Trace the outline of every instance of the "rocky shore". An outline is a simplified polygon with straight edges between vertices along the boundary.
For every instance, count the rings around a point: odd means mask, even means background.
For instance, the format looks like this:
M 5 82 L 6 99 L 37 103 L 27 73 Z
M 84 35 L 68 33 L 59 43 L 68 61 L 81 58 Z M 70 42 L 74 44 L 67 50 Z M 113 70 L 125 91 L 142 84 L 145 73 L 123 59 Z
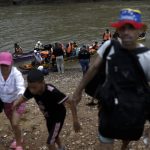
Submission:
M 68 108 L 67 115 L 63 129 L 61 133 L 61 136 L 67 150 L 96 150 L 95 148 L 98 143 L 98 134 L 97 130 L 98 126 L 98 121 L 97 112 L 98 114 L 97 106 L 91 107 L 86 106 L 86 104 L 91 98 L 84 94 L 81 102 L 78 107 L 78 113 L 80 120 L 82 128 L 81 132 L 76 134 L 73 130 L 72 125 L 72 120 L 70 111 Z M 24 146 L 25 150 L 47 150 L 46 146 L 47 132 L 45 121 L 43 117 L 43 116 L 39 110 L 37 105 L 34 100 L 29 100 L 27 104 L 26 112 L 22 118 L 21 122 L 22 130 L 24 141 Z M 52 73 L 45 77 L 46 81 L 46 82 L 54 84 L 57 87 L 62 91 L 68 95 L 72 95 L 72 94 L 81 78 L 82 78 L 82 73 L 79 68 L 75 68 L 66 70 L 65 74 L 60 75 L 57 73 Z M 11 142 L 13 138 L 12 130 L 8 121 L 3 112 L 1 115 L 0 113 L 0 150 L 7 150 L 9 149 L 9 145 Z M 131 145 L 131 149 L 129 150 L 146 150 L 145 146 L 142 141 L 136 142 L 132 142 Z M 115 144 L 115 150 L 120 150 L 121 141 L 116 141 Z

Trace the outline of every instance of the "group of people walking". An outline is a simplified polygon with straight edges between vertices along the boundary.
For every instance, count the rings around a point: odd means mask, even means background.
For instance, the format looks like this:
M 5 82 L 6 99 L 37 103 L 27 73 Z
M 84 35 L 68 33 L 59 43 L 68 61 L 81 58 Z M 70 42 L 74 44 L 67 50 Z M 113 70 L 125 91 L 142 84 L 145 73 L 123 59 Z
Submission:
M 66 56 L 66 59 L 70 60 L 69 58 L 71 53 L 68 52 L 61 43 L 54 43 L 56 44 L 52 47 L 53 46 L 46 46 L 42 51 L 40 46 L 40 48 L 36 46 L 36 49 L 34 51 L 35 60 L 34 63 L 34 65 L 36 61 L 38 65 L 40 65 L 44 62 L 45 62 L 45 57 L 42 56 L 43 53 L 47 51 L 47 57 L 49 61 L 46 61 L 48 63 L 52 63 L 52 67 L 55 67 L 55 62 L 56 64 L 56 65 L 58 73 L 64 73 L 64 60 Z M 90 54 L 91 56 L 90 49 L 85 45 L 84 45 L 79 49 L 78 54 L 75 54 L 76 58 L 78 58 L 80 64 L 82 68 L 83 73 L 85 73 L 88 69 L 90 61 Z M 95 42 L 91 49 L 98 50 L 98 44 L 99 43 Z M 77 45 L 74 41 L 74 48 L 76 47 L 77 49 Z M 67 47 L 67 49 L 69 45 L 68 43 Z M 36 45 L 38 45 L 37 43 Z M 73 45 L 72 43 L 71 45 Z
M 47 56 L 49 61 L 47 61 L 47 63 L 51 63 L 53 68 L 55 67 L 55 63 L 56 64 L 57 70 L 59 73 L 64 73 L 64 58 L 66 57 L 67 61 L 68 60 L 73 57 L 76 57 L 77 56 L 76 52 L 76 48 L 78 47 L 76 43 L 74 42 L 70 42 L 64 46 L 65 45 L 58 42 L 53 45 L 49 44 L 44 46 L 43 45 L 40 41 L 38 41 L 35 46 L 34 55 L 38 57 L 34 57 L 39 59 L 35 59 L 35 61 L 40 62 L 41 65 L 44 61 L 44 59 L 42 59 L 42 53 L 46 52 L 47 50 L 48 54 Z
M 15 139 L 10 147 L 16 150 L 23 150 L 22 144 L 23 140 L 19 126 L 20 117 L 25 110 L 25 104 L 29 99 L 34 98 L 43 114 L 45 118 L 49 134 L 47 142 L 49 150 L 65 150 L 65 146 L 61 142 L 59 134 L 63 126 L 66 113 L 65 103 L 69 104 L 73 118 L 73 125 L 75 132 L 80 131 L 80 124 L 79 122 L 76 108 L 81 100 L 83 91 L 85 89 L 92 83 L 96 81 L 92 80 L 97 77 L 101 77 L 95 82 L 95 87 L 90 87 L 95 89 L 93 93 L 90 93 L 93 97 L 98 99 L 99 109 L 98 118 L 99 116 L 99 125 L 98 129 L 99 135 L 99 145 L 94 149 L 101 150 L 113 150 L 114 139 L 119 139 L 123 142 L 121 150 L 127 150 L 131 141 L 138 140 L 143 134 L 145 122 L 150 120 L 150 94 L 148 81 L 150 81 L 150 50 L 142 45 L 137 43 L 138 36 L 140 31 L 145 24 L 142 22 L 140 10 L 127 9 L 123 9 L 120 11 L 119 20 L 111 25 L 116 28 L 121 39 L 121 43 L 117 41 L 111 40 L 106 41 L 97 51 L 97 56 L 93 63 L 89 66 L 90 56 L 85 46 L 79 54 L 79 59 L 84 75 L 71 98 L 67 96 L 51 84 L 45 83 L 43 74 L 38 70 L 33 70 L 28 73 L 27 80 L 28 84 L 26 90 L 24 86 L 24 80 L 21 74 L 16 68 L 12 66 L 12 55 L 8 52 L 0 52 L 0 97 L 1 101 L 0 106 L 2 112 L 3 109 L 10 122 L 14 131 Z M 62 64 L 63 60 L 63 54 L 62 49 L 58 44 L 54 52 L 61 71 L 64 73 Z M 149 130 L 147 130 L 147 135 L 149 135 Z

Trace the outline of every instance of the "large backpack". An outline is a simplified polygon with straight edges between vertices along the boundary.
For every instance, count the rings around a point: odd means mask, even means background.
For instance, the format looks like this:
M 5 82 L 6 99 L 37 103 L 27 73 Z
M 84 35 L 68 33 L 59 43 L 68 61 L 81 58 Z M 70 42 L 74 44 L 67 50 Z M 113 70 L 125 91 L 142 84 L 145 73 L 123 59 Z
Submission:
M 99 91 L 100 87 L 104 84 L 106 76 L 106 71 L 105 73 L 106 67 L 106 58 L 110 51 L 113 46 L 117 51 L 118 51 L 120 47 L 120 46 L 119 42 L 115 41 L 116 40 L 111 40 L 111 43 L 110 44 L 106 49 L 103 56 L 103 60 L 101 65 L 99 69 L 93 78 L 87 85 L 85 88 L 85 93 L 94 98 L 98 100 L 99 99 L 100 99 L 99 95 Z
M 108 73 L 105 82 L 101 87 L 99 91 L 100 104 L 102 107 L 99 113 L 99 117 L 100 121 L 99 131 L 102 136 L 115 139 L 130 140 L 138 140 L 141 136 L 143 132 L 144 126 L 146 119 L 146 102 L 150 99 L 149 90 L 149 86 L 148 88 L 146 78 L 144 72 L 139 62 L 137 55 L 145 52 L 149 49 L 144 47 L 142 48 L 138 48 L 131 52 L 122 48 L 116 52 L 112 55 L 107 57 Z

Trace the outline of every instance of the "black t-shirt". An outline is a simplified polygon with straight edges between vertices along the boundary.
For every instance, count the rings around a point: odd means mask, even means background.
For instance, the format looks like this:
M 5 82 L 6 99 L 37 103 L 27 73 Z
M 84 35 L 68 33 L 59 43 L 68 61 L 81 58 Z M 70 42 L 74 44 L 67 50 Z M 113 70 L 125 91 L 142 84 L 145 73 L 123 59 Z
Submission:
M 50 84 L 46 84 L 45 90 L 42 95 L 34 95 L 30 92 L 28 88 L 26 90 L 24 94 L 24 97 L 28 100 L 32 98 L 35 98 L 36 102 L 39 106 L 40 110 L 41 110 L 45 117 L 46 118 L 50 118 L 52 120 L 56 121 L 60 121 L 64 119 L 66 114 L 66 109 L 63 103 L 69 98 L 52 85 Z
M 81 50 L 78 55 L 78 59 L 90 59 L 90 53 L 86 50 Z
M 62 48 L 54 48 L 53 53 L 55 56 L 56 57 L 60 56 L 64 56 L 64 53 Z

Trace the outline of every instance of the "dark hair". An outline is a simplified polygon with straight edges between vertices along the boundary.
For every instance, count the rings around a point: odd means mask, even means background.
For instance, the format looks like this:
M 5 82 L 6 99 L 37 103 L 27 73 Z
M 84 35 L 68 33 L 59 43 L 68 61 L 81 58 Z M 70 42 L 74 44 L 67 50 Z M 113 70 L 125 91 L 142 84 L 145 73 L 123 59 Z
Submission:
M 86 49 L 86 45 L 83 45 L 82 48 Z
M 14 47 L 16 48 L 20 48 L 19 47 L 18 43 L 14 43 Z
M 40 82 L 44 81 L 44 75 L 43 74 L 40 70 L 34 69 L 32 70 L 28 73 L 27 80 L 29 83 Z

